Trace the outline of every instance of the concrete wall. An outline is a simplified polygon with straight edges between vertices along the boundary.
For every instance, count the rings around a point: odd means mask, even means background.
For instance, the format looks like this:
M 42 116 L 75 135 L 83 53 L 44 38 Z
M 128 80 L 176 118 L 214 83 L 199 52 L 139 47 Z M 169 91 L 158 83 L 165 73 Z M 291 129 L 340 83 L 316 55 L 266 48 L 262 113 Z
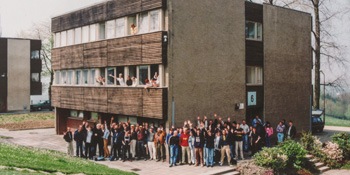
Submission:
M 7 100 L 8 104 L 8 111 L 22 110 L 26 107 L 29 111 L 30 105 L 30 40 L 23 40 L 9 39 L 8 42 L 8 96 Z
M 169 41 L 168 64 L 169 71 L 168 114 L 168 125 L 171 121 L 172 117 L 172 98 L 174 98 L 175 104 L 175 120 L 177 127 L 187 119 L 195 120 L 197 115 L 209 115 L 215 112 L 222 116 L 236 116 L 238 121 L 245 118 L 245 110 L 235 110 L 235 103 L 245 103 L 246 98 L 245 87 L 245 11 L 244 0 L 178 0 L 174 1 L 168 1 L 169 19 Z
M 310 126 L 310 100 L 312 92 L 311 89 L 311 72 L 312 64 L 311 41 L 311 17 L 309 14 L 273 6 L 265 4 L 263 12 L 264 20 L 263 28 L 264 44 L 264 89 L 265 97 L 264 101 L 265 105 L 264 108 L 266 120 L 271 122 L 273 126 L 277 125 L 278 121 L 282 119 L 293 120 L 298 132 L 302 130 L 309 130 Z

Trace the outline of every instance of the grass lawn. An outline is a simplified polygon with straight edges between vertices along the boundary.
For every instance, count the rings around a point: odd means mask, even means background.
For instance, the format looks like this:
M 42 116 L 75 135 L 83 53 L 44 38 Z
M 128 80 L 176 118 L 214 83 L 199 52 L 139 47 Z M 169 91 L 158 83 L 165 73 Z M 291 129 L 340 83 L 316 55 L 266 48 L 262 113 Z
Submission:
M 0 124 L 13 123 L 17 123 L 27 121 L 44 120 L 52 120 L 55 118 L 53 112 L 46 112 L 44 113 L 35 113 L 17 114 L 1 114 L 0 117 Z
M 84 159 L 69 157 L 62 153 L 54 151 L 36 149 L 19 146 L 4 144 L 0 143 L 0 166 L 13 167 L 21 168 L 25 168 L 38 171 L 42 171 L 50 173 L 59 172 L 66 174 L 72 174 L 83 173 L 89 175 L 95 175 L 99 174 L 108 175 L 116 174 L 121 175 L 133 175 L 134 173 L 125 172 L 120 170 L 108 168 L 107 166 L 101 165 Z M 15 172 L 20 174 L 26 172 Z M 3 174 L 2 170 L 0 170 L 0 174 Z
M 15 114 L 1 114 L 0 117 L 0 128 L 3 128 L 11 130 L 31 129 L 38 128 L 45 128 L 54 127 L 55 118 L 53 112 L 46 112 L 42 113 L 36 112 L 35 113 Z
M 43 173 L 35 172 L 23 171 L 19 171 L 9 168 L 7 169 L 0 169 L 0 174 L 3 175 L 44 175 Z
M 350 160 L 341 168 L 350 170 Z
M 349 127 L 350 125 L 350 120 L 345 120 L 332 117 L 328 116 L 326 116 L 326 120 L 325 118 L 326 122 L 325 125 L 330 126 L 338 126 Z

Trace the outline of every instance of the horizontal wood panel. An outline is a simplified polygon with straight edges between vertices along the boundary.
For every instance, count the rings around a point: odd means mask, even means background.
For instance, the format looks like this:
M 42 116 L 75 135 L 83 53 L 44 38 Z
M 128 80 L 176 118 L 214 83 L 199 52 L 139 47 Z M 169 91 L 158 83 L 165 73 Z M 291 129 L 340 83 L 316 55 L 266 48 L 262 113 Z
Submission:
M 83 53 L 84 57 L 84 63 L 83 63 L 85 68 L 94 67 L 106 67 L 107 65 L 107 41 L 100 41 L 102 42 L 98 42 L 88 43 L 84 45 L 84 49 Z
M 59 87 L 51 86 L 51 100 L 52 106 L 58 107 L 62 106 L 60 104 L 60 98 L 61 88 Z
M 263 42 L 261 41 L 256 41 L 246 40 L 246 65 L 249 66 L 263 66 L 264 55 L 263 46 Z
M 256 22 L 263 23 L 263 5 L 249 2 L 245 2 L 245 6 L 246 8 L 245 12 L 246 20 L 248 21 L 252 21 Z
M 165 0 L 113 0 L 97 4 L 93 6 L 89 7 L 76 11 L 56 17 L 52 18 L 52 31 L 54 33 L 70 29 L 81 26 L 88 25 L 121 17 L 141 12 L 158 8 L 165 8 Z
M 142 89 L 132 89 L 122 88 L 115 89 L 117 88 L 112 88 L 108 90 L 108 112 L 110 113 L 128 115 L 138 116 L 142 116 Z
M 163 119 L 164 114 L 166 113 L 167 103 L 167 97 L 166 93 L 167 89 L 158 88 L 156 89 L 132 88 L 99 87 L 68 87 L 52 86 L 52 102 L 53 106 L 61 108 L 85 111 L 107 113 L 125 115 L 159 119 Z
M 51 67 L 53 70 L 57 70 L 61 69 L 60 64 L 61 55 L 60 55 L 61 53 L 60 48 L 55 48 L 57 49 L 52 49 L 51 54 Z
M 60 107 L 63 108 L 79 110 L 83 110 L 84 108 L 84 95 L 83 88 L 78 88 L 62 87 L 60 90 Z
M 146 117 L 151 118 L 162 119 L 163 117 L 163 113 L 159 113 L 159 111 L 163 111 L 163 95 L 162 97 L 163 91 L 165 89 L 144 89 L 143 92 L 143 109 L 143 116 L 148 116 Z
M 52 50 L 52 67 L 54 70 L 82 68 L 89 68 L 113 66 L 126 66 L 131 65 L 154 64 L 161 64 L 166 61 L 166 51 L 167 47 L 166 43 L 162 42 L 162 39 L 166 32 L 155 32 L 153 33 L 126 37 L 106 40 L 77 45 L 63 47 L 61 48 L 56 48 Z
M 60 68 L 70 69 L 73 68 L 82 68 L 83 66 L 83 45 L 74 45 L 76 46 L 72 46 L 61 48 L 60 61 Z
M 105 89 L 99 88 L 84 88 L 84 109 L 90 111 L 104 112 L 107 111 L 107 92 Z
M 110 40 L 108 42 L 108 66 L 132 65 L 141 64 L 141 39 L 142 41 L 141 35 L 136 35 L 138 36 L 127 37 L 118 39 Z

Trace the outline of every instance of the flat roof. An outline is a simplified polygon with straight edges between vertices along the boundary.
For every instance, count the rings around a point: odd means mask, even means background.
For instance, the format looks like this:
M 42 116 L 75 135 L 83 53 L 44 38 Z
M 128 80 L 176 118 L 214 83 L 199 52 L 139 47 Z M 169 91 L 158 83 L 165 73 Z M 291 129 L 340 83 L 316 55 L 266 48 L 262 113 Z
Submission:
M 101 4 L 103 4 L 109 1 L 112 1 L 110 0 L 101 0 L 101 2 L 91 3 L 93 4 L 82 6 L 84 7 L 77 8 L 60 14 L 55 14 L 50 18 L 55 18 L 69 14 L 74 12 L 88 8 L 94 6 Z
M 13 40 L 25 40 L 38 41 L 42 41 L 38 39 L 22 38 L 8 37 L 0 37 L 0 39 Z

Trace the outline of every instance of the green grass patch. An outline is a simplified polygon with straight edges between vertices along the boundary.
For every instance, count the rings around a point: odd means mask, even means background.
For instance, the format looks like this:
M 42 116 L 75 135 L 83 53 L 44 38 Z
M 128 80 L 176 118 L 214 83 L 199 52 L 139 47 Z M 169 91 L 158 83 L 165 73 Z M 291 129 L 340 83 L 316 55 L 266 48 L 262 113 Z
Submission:
M 346 169 L 350 170 L 350 159 L 342 168 L 342 169 Z
M 325 125 L 330 126 L 338 126 L 349 127 L 350 125 L 350 120 L 345 120 L 332 117 L 328 116 L 326 116 L 326 120 L 325 118 L 326 122 Z
M 83 173 L 89 175 L 105 174 L 108 175 L 116 174 L 121 175 L 131 175 L 135 173 L 124 172 L 120 170 L 108 168 L 107 166 L 95 163 L 84 159 L 69 157 L 62 153 L 56 151 L 44 150 L 13 145 L 4 144 L 0 143 L 0 165 L 8 167 L 12 167 L 32 169 L 32 170 L 48 172 L 48 173 L 61 172 L 67 174 L 72 174 Z
M 47 112 L 43 113 L 35 113 L 17 114 L 4 114 L 0 115 L 0 124 L 13 123 L 18 123 L 26 121 L 30 121 L 47 120 L 53 120 L 55 117 L 53 112 Z
M 14 169 L 8 168 L 10 169 L 0 169 L 0 174 L 3 175 L 44 175 L 43 173 L 37 172 L 30 172 L 25 170 L 21 171 L 18 171 Z

